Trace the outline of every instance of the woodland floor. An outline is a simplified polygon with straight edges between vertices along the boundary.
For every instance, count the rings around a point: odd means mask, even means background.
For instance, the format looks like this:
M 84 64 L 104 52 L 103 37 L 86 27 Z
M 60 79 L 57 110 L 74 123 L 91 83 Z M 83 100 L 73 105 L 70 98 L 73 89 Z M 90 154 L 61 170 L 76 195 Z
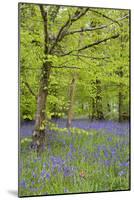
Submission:
M 36 152 L 30 148 L 31 138 L 32 131 L 34 127 L 34 122 L 22 122 L 20 129 L 21 140 L 20 145 L 19 182 L 19 196 L 25 196 L 46 195 L 53 194 L 74 193 L 89 192 L 108 191 L 125 190 L 129 190 L 129 169 L 130 165 L 129 160 L 129 122 L 120 123 L 112 121 L 90 121 L 86 119 L 81 119 L 73 120 L 72 127 L 69 132 L 65 127 L 66 125 L 66 119 L 57 119 L 52 121 L 57 124 L 57 128 L 54 127 L 50 130 L 48 130 L 47 139 L 45 146 L 44 153 L 38 158 Z

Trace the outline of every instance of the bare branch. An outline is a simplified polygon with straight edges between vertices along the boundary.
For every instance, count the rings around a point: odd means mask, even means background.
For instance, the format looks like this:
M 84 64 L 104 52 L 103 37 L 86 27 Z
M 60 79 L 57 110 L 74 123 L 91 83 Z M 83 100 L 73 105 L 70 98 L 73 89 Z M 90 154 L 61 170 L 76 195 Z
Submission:
M 79 52 L 86 49 L 100 44 L 101 43 L 105 42 L 111 39 L 114 39 L 119 37 L 119 34 L 115 34 L 117 35 L 114 35 L 110 37 L 106 38 L 102 40 L 100 40 L 88 45 L 86 45 L 83 47 L 76 50 L 73 50 L 59 56 L 65 56 L 69 55 L 74 52 Z

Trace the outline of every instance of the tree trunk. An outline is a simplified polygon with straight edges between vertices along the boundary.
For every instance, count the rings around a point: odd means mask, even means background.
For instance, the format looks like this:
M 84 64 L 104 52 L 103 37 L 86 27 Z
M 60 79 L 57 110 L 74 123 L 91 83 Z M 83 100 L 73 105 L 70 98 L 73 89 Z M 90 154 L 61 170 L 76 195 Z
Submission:
M 101 120 L 104 119 L 103 110 L 102 102 L 101 89 L 101 81 L 98 79 L 96 79 L 96 109 L 97 119 Z
M 46 108 L 48 92 L 48 86 L 50 74 L 51 66 L 49 62 L 47 60 L 47 56 L 49 51 L 48 48 L 48 37 L 47 18 L 47 11 L 45 11 L 43 5 L 39 5 L 39 8 L 42 16 L 44 29 L 44 53 L 45 59 L 42 66 L 39 89 L 39 91 L 37 99 L 37 110 L 35 118 L 35 126 L 32 137 L 33 137 L 33 144 L 36 144 L 37 148 L 37 153 L 41 153 L 43 149 L 44 139 L 45 141 L 46 123 Z
M 96 118 L 96 105 L 95 100 L 96 99 L 92 98 L 92 115 L 91 120 L 97 119 Z
M 33 140 L 35 144 L 36 142 L 37 147 L 37 151 L 40 152 L 43 150 L 43 145 L 45 140 L 46 118 L 46 108 L 48 92 L 48 86 L 50 73 L 50 69 L 49 62 L 48 64 L 47 62 L 43 64 L 43 68 L 42 72 L 43 76 L 41 77 L 40 84 L 39 93 L 37 99 L 37 110 L 35 120 L 35 126 L 33 134 Z
M 121 91 L 119 91 L 119 122 L 122 122 L 123 120 L 123 109 L 122 111 L 123 105 L 123 96 Z
M 123 120 L 123 101 L 124 97 L 123 92 L 123 87 L 121 82 L 119 85 L 118 102 L 119 105 L 118 106 L 119 117 L 117 118 L 119 118 L 119 122 L 122 122 Z M 122 68 L 121 66 L 118 71 L 118 74 L 121 79 L 123 77 L 123 73 Z
M 67 122 L 66 127 L 69 128 L 71 127 L 73 115 L 73 108 L 74 100 L 75 86 L 75 79 L 73 76 L 73 78 L 70 85 L 70 87 L 69 91 L 70 89 L 69 94 L 69 107 L 68 111 Z
M 109 103 L 107 103 L 107 111 L 110 112 L 111 112 L 111 107 Z
M 123 86 L 122 82 L 120 82 L 119 86 L 118 101 L 118 105 L 119 103 L 118 108 L 119 115 L 118 118 L 119 122 L 122 122 L 123 120 L 123 97 L 124 99 L 123 90 Z M 123 54 L 124 42 L 123 36 L 121 36 L 120 41 L 121 41 L 120 52 L 120 57 L 122 58 L 123 57 L 122 52 Z M 119 66 L 118 71 L 117 69 L 117 73 L 119 77 L 120 81 L 121 81 L 122 78 L 124 74 L 123 75 L 123 70 L 122 66 Z M 121 27 L 121 31 L 123 31 L 122 28 L 122 24 Z

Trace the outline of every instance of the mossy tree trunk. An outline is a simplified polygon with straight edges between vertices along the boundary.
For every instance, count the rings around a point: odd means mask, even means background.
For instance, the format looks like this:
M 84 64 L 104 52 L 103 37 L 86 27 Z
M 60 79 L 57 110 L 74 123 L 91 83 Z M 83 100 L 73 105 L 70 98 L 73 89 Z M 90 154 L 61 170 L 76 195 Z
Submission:
M 45 138 L 46 126 L 46 109 L 48 92 L 49 76 L 50 76 L 51 66 L 49 62 L 47 61 L 48 49 L 48 38 L 47 21 L 47 11 L 44 10 L 43 5 L 39 5 L 40 11 L 42 16 L 44 28 L 44 52 L 45 58 L 42 67 L 40 80 L 39 89 L 37 100 L 37 109 L 35 119 L 35 127 L 33 133 L 33 141 L 37 146 L 37 151 L 38 153 L 42 152 Z

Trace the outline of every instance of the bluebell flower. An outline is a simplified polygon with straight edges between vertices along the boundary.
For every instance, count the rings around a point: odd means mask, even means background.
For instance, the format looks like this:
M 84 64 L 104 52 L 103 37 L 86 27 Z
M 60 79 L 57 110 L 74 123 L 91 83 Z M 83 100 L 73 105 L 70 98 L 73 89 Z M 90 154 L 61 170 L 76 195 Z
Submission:
M 37 176 L 34 171 L 32 171 L 32 175 L 35 179 Z
M 108 137 L 107 141 L 110 141 L 108 142 L 112 141 L 112 137 Z
M 108 152 L 105 148 L 104 153 L 105 157 L 108 158 L 109 156 Z
M 46 172 L 44 169 L 43 169 L 41 173 L 41 175 L 43 178 Z
M 68 167 L 64 167 L 64 176 L 67 177 L 65 176 L 70 176 L 71 174 L 70 168 Z
M 20 182 L 20 186 L 24 188 L 26 188 L 26 184 L 25 180 L 23 180 Z
M 44 161 L 43 165 L 44 169 L 46 167 L 46 163 Z
M 64 188 L 64 193 L 69 193 L 68 189 L 66 188 Z
M 129 165 L 129 161 L 125 162 L 123 162 L 119 164 L 119 166 L 124 167 L 128 167 Z
M 46 175 L 46 179 L 48 179 L 49 181 L 50 177 L 50 173 L 47 173 Z
M 106 166 L 110 166 L 111 162 L 110 160 L 105 160 L 105 164 Z
M 58 166 L 58 172 L 61 172 L 62 170 L 62 165 Z
M 32 181 L 32 185 L 36 184 L 34 183 L 36 182 Z
M 110 149 L 111 151 L 112 156 L 115 156 L 116 152 L 116 148 L 111 147 Z
M 96 153 L 93 153 L 94 158 L 99 158 L 100 154 L 98 152 L 94 152 Z
M 70 150 L 67 155 L 67 157 L 68 155 L 71 160 L 72 158 L 72 152 Z

